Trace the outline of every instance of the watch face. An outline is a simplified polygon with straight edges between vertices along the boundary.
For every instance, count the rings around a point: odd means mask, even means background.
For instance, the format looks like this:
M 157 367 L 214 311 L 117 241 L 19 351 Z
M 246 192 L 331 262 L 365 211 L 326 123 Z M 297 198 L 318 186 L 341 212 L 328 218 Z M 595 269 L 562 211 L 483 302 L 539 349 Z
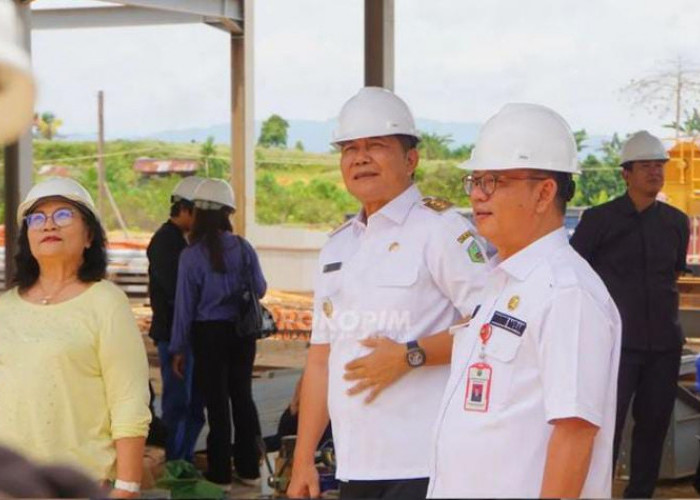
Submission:
M 416 349 L 410 350 L 407 354 L 407 360 L 409 365 L 413 367 L 417 367 L 422 365 L 425 361 L 425 355 L 422 349 L 418 348 L 420 349 Z

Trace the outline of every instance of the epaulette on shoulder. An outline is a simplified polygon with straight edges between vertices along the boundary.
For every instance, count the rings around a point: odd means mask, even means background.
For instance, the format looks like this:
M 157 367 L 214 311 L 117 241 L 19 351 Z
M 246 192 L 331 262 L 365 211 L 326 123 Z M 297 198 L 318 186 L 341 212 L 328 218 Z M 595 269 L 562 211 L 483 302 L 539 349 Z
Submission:
M 436 197 L 424 197 L 422 200 L 422 206 L 423 206 L 437 213 L 443 213 L 455 205 L 448 200 L 442 198 Z
M 346 228 L 349 227 L 352 222 L 353 219 L 351 218 L 339 226 L 334 229 L 329 233 L 329 237 L 331 237 L 337 234 Z

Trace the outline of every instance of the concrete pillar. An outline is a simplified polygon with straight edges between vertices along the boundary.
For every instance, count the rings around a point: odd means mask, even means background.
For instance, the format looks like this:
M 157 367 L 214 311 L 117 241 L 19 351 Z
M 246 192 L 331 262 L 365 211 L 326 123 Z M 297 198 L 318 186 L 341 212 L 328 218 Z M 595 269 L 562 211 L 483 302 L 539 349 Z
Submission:
M 4 152 L 5 213 L 5 282 L 7 288 L 15 273 L 15 246 L 18 235 L 18 228 L 16 224 L 17 207 L 29 190 L 32 183 L 33 164 L 32 141 L 31 131 L 27 131 L 16 143 L 6 146 Z M 31 53 L 31 10 L 28 3 L 20 5 L 17 1 L 17 8 L 24 30 L 24 41 L 26 50 Z
M 254 154 L 255 140 L 253 96 L 253 0 L 244 0 L 243 7 L 244 11 L 243 34 L 232 34 L 231 40 L 232 117 L 231 166 L 231 182 L 236 196 L 237 210 L 234 216 L 235 231 L 244 237 L 248 225 L 254 223 L 255 205 L 255 163 Z
M 365 0 L 365 85 L 382 87 L 393 90 L 394 86 L 394 0 Z

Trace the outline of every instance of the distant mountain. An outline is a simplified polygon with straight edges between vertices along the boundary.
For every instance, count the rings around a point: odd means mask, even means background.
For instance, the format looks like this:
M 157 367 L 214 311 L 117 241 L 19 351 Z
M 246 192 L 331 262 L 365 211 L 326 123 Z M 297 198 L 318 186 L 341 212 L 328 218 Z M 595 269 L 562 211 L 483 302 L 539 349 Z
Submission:
M 231 144 L 231 127 L 227 124 L 220 124 L 215 126 L 172 130 L 166 130 L 138 136 L 126 134 L 108 134 L 107 140 L 122 139 L 147 139 L 178 143 L 204 142 L 209 136 L 213 136 L 216 143 Z M 335 120 L 330 119 L 325 121 L 303 120 L 293 120 L 288 120 L 290 126 L 288 132 L 288 147 L 293 148 L 297 141 L 301 141 L 306 151 L 321 153 L 330 151 L 330 142 L 335 124 Z M 476 140 L 481 123 L 444 122 L 419 118 L 416 123 L 420 131 L 442 135 L 449 135 L 452 140 L 450 147 L 455 148 L 465 144 L 473 144 Z M 589 154 L 598 154 L 603 141 L 609 136 L 593 135 L 586 141 L 586 145 L 580 155 L 582 159 Z M 61 140 L 84 141 L 96 140 L 96 134 L 69 134 L 60 136 Z M 255 137 L 259 137 L 262 121 L 255 121 Z
M 231 129 L 229 124 L 220 124 L 215 126 L 160 131 L 143 135 L 124 134 L 114 133 L 107 136 L 107 140 L 120 139 L 148 139 L 179 143 L 202 142 L 212 135 L 216 143 L 231 144 Z M 325 121 L 301 120 L 288 120 L 290 125 L 288 132 L 288 147 L 293 148 L 297 141 L 301 141 L 306 151 L 315 152 L 326 152 L 330 150 L 330 143 L 335 125 L 335 120 L 330 119 Z M 472 143 L 475 139 L 480 125 L 473 123 L 450 123 L 424 119 L 418 119 L 417 123 L 419 130 L 426 132 L 452 136 L 452 147 Z M 96 140 L 96 134 L 69 133 L 60 137 L 63 140 L 82 141 Z M 255 137 L 259 137 L 262 121 L 255 121 Z

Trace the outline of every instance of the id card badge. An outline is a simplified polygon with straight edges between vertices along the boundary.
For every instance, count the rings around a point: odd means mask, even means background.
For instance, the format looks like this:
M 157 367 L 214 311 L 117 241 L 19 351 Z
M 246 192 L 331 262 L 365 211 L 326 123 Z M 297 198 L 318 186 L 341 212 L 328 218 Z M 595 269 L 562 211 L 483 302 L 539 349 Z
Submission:
M 490 365 L 484 362 L 480 362 L 471 365 L 468 369 L 466 393 L 464 407 L 464 411 L 488 412 L 492 373 L 492 369 Z

